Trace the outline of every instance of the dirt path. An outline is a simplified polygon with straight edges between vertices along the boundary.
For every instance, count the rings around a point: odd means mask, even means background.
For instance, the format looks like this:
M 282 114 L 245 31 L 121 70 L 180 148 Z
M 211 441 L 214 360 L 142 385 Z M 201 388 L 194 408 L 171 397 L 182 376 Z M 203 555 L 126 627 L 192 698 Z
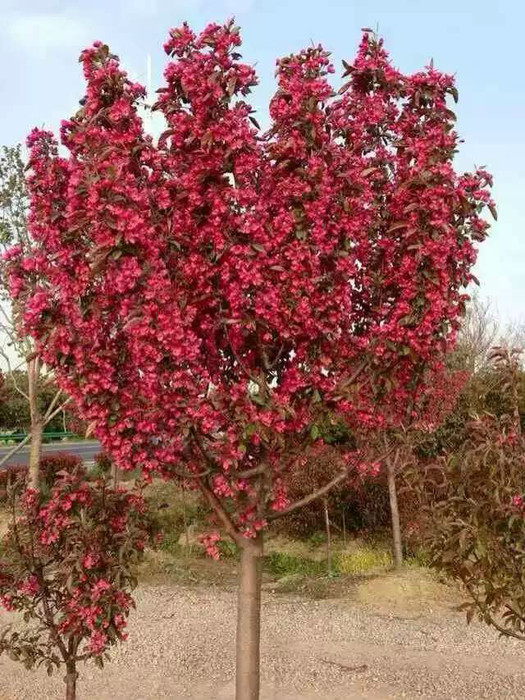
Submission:
M 433 610 L 393 606 L 372 608 L 364 603 L 336 600 L 310 600 L 267 593 L 264 597 L 263 618 L 263 700 L 331 700 L 399 698 L 428 698 L 454 700 L 525 698 L 525 644 L 500 638 L 478 623 L 466 628 L 463 617 L 441 606 Z M 213 588 L 185 588 L 169 586 L 147 586 L 137 592 L 137 610 L 130 625 L 130 639 L 114 655 L 113 661 L 101 672 L 90 666 L 83 669 L 80 684 L 80 700 L 231 700 L 233 696 L 233 651 L 235 616 L 235 593 Z M 50 679 L 42 672 L 27 673 L 20 665 L 2 657 L 0 661 L 0 699 L 5 700 L 27 700 L 63 697 L 63 685 L 59 677 Z M 0 613 L 0 628 L 5 620 Z

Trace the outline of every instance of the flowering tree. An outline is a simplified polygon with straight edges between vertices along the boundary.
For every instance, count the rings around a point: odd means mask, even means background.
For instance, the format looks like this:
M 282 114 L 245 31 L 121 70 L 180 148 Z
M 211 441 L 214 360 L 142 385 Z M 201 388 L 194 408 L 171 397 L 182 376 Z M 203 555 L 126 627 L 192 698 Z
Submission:
M 29 442 L 30 446 L 29 463 L 29 475 L 32 486 L 36 488 L 38 483 L 38 474 L 44 428 L 65 409 L 69 401 L 60 390 L 55 390 L 50 398 L 46 401 L 50 388 L 50 376 L 45 376 L 39 354 L 35 349 L 34 340 L 25 333 L 17 333 L 13 303 L 9 296 L 3 266 L 0 275 L 0 357 L 7 371 L 8 380 L 16 395 L 24 402 L 28 418 L 29 434 L 0 459 L 0 467 L 8 462 L 14 454 Z M 5 251 L 16 245 L 23 249 L 28 249 L 31 243 L 26 224 L 28 201 L 24 175 L 25 164 L 23 159 L 20 145 L 12 147 L 3 146 L 0 151 L 0 250 Z M 24 360 L 16 367 L 12 366 L 13 356 Z M 19 369 L 25 364 L 25 373 Z M 42 404 L 46 403 L 44 410 Z
M 403 548 L 397 491 L 397 477 L 404 472 L 419 468 L 419 451 L 432 434 L 442 426 L 444 422 L 456 407 L 462 389 L 468 378 L 468 373 L 464 371 L 454 371 L 447 368 L 443 361 L 426 368 L 426 376 L 416 379 L 418 392 L 418 399 L 408 405 L 405 416 L 398 416 L 396 406 L 393 411 L 387 410 L 384 426 L 376 432 L 373 438 L 378 446 L 383 446 L 385 456 L 383 463 L 388 488 L 392 531 L 392 545 L 394 565 L 399 570 L 403 564 Z
M 307 443 L 320 438 L 316 423 L 327 413 L 339 415 L 361 435 L 406 415 L 445 350 L 452 343 L 475 256 L 474 242 L 485 237 L 487 225 L 480 217 L 490 179 L 484 171 L 457 177 L 451 164 L 457 141 L 446 96 L 456 94 L 452 78 L 430 68 L 407 78 L 392 68 L 379 40 L 365 30 L 355 63 L 345 65 L 346 82 L 337 97 L 327 79 L 333 68 L 323 47 L 313 47 L 277 62 L 278 89 L 269 107 L 273 125 L 262 139 L 246 97 L 257 81 L 253 68 L 239 61 L 239 29 L 232 24 L 210 25 L 197 37 L 187 25 L 172 31 L 164 48 L 170 58 L 154 109 L 162 111 L 168 127 L 156 143 L 144 133 L 137 109 L 144 88 L 130 81 L 107 46 L 97 42 L 81 56 L 88 89 L 77 114 L 62 124 L 61 138 L 70 155 L 61 157 L 51 133 L 36 130 L 29 136 L 32 251 L 15 248 L 10 252 L 11 292 L 24 308 L 23 325 L 36 339 L 44 357 L 120 469 L 141 468 L 144 474 L 183 477 L 203 494 L 222 530 L 234 539 L 241 551 L 238 633 L 237 698 L 258 698 L 260 571 L 264 529 L 271 520 L 325 493 L 355 470 L 367 472 L 369 458 L 361 446 L 343 456 L 341 472 L 299 503 L 288 503 L 285 477 Z M 213 555 L 215 534 L 207 545 Z
M 497 348 L 492 357 L 507 403 L 506 410 L 500 417 L 486 413 L 471 423 L 468 437 L 456 452 L 448 456 L 438 473 L 442 480 L 439 490 L 440 498 L 436 503 L 426 505 L 431 517 L 428 537 L 433 565 L 463 585 L 471 600 L 463 605 L 469 622 L 475 615 L 504 635 L 525 641 L 525 583 L 523 574 L 525 558 L 525 444 L 518 404 L 518 387 L 523 371 L 520 367 L 519 351 Z
M 62 665 L 66 668 L 66 699 L 73 700 L 76 696 L 77 666 L 79 661 L 92 660 L 102 667 L 108 649 L 125 638 L 126 619 L 133 604 L 130 592 L 136 584 L 128 566 L 139 559 L 147 538 L 144 503 L 139 494 L 110 489 L 103 481 L 88 483 L 80 471 L 69 474 L 61 471 L 48 499 L 39 491 L 26 489 L 18 500 L 15 487 L 11 492 L 12 521 L 3 543 L 0 564 L 0 602 L 6 610 L 24 613 L 24 621 L 36 623 L 21 630 L 5 629 L 0 638 L 0 653 L 7 652 L 12 659 L 23 662 L 27 668 L 44 665 L 49 674 Z

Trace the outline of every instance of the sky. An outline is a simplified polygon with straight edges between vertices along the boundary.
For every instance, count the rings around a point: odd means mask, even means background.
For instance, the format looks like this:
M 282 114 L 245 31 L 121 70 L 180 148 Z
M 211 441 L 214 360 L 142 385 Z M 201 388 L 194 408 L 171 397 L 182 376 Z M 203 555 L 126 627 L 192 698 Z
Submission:
M 382 34 L 395 66 L 405 72 L 417 71 L 432 59 L 437 69 L 455 74 L 460 97 L 456 110 L 459 132 L 464 141 L 456 161 L 458 170 L 470 170 L 475 166 L 485 166 L 494 175 L 498 220 L 492 227 L 489 240 L 482 244 L 476 269 L 482 297 L 489 298 L 503 323 L 525 324 L 525 62 L 521 32 L 525 21 L 525 3 L 521 0 L 442 0 L 438 3 L 423 0 L 0 0 L 0 99 L 0 143 L 8 145 L 23 141 L 34 125 L 56 130 L 60 121 L 76 111 L 84 90 L 78 58 L 80 50 L 98 39 L 109 44 L 133 79 L 146 83 L 148 54 L 151 58 L 153 90 L 161 85 L 165 56 L 161 48 L 170 29 L 186 21 L 197 31 L 211 21 L 221 23 L 233 15 L 242 29 L 244 61 L 255 65 L 260 81 L 251 101 L 262 125 L 267 124 L 267 103 L 275 88 L 274 73 L 276 58 L 320 42 L 332 53 L 336 68 L 354 56 L 362 27 L 370 27 Z

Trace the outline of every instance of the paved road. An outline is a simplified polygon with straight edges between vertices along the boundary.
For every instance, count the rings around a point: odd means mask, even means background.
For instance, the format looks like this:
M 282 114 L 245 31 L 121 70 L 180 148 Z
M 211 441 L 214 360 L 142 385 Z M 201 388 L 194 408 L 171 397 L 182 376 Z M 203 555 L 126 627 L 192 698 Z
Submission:
M 68 453 L 80 456 L 84 462 L 88 462 L 93 461 L 94 457 L 101 449 L 100 444 L 96 441 L 91 441 L 87 442 L 57 442 L 43 445 L 43 450 L 44 454 Z M 29 446 L 24 446 L 20 451 L 13 455 L 9 460 L 9 464 L 27 464 L 29 455 Z M 14 446 L 0 447 L 0 459 L 6 455 Z

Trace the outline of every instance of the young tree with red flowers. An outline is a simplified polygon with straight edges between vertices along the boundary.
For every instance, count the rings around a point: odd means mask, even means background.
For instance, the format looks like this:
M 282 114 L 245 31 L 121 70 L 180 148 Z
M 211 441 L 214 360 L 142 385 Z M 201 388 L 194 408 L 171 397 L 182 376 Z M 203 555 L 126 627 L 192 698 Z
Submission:
M 6 610 L 22 613 L 27 626 L 21 629 L 6 627 L 0 636 L 0 655 L 5 652 L 13 660 L 22 662 L 29 669 L 44 666 L 50 676 L 58 668 L 65 667 L 66 700 L 75 700 L 79 662 L 92 661 L 102 668 L 109 649 L 126 638 L 125 629 L 129 613 L 134 604 L 131 594 L 136 582 L 129 566 L 139 560 L 148 538 L 144 501 L 140 494 L 113 489 L 103 482 L 87 482 L 82 471 L 78 470 L 70 474 L 64 471 L 59 474 L 48 497 L 41 491 L 30 489 L 20 492 L 20 482 L 11 487 L 9 497 L 12 516 L 8 531 L 3 540 L 0 564 L 0 603 Z
M 288 503 L 285 477 L 308 443 L 320 437 L 316 426 L 326 413 L 339 415 L 362 436 L 385 425 L 393 405 L 399 421 L 422 394 L 422 382 L 452 343 L 475 256 L 474 242 L 485 237 L 487 225 L 479 215 L 489 200 L 486 172 L 457 177 L 451 164 L 457 140 L 446 96 L 456 96 L 452 78 L 432 69 L 407 77 L 392 68 L 379 40 L 365 30 L 355 63 L 345 66 L 348 81 L 336 96 L 327 78 L 334 71 L 322 46 L 277 61 L 278 89 L 270 105 L 271 129 L 261 138 L 246 97 L 257 81 L 253 68 L 240 62 L 238 29 L 231 22 L 224 26 L 210 25 L 197 37 L 187 25 L 172 31 L 164 48 L 170 58 L 154 109 L 163 113 L 168 126 L 156 144 L 144 131 L 137 110 L 145 89 L 129 80 L 105 45 L 97 43 L 81 55 L 88 90 L 77 114 L 62 124 L 61 137 L 69 155 L 61 157 L 51 133 L 35 130 L 29 138 L 32 252 L 10 251 L 11 292 L 24 308 L 23 325 L 36 339 L 43 356 L 121 469 L 140 467 L 145 476 L 183 477 L 204 495 L 222 531 L 233 538 L 241 552 L 238 617 L 237 699 L 258 698 L 261 561 L 264 529 L 273 519 L 321 496 L 356 472 L 367 472 L 370 456 L 360 447 L 343 457 L 340 474 L 298 503 Z M 216 535 L 207 541 L 213 555 Z
M 403 565 L 403 545 L 397 489 L 397 483 L 399 476 L 411 469 L 418 468 L 418 449 L 428 438 L 429 434 L 439 428 L 456 407 L 460 393 L 468 378 L 468 373 L 464 371 L 454 371 L 440 363 L 426 369 L 425 374 L 421 377 L 416 378 L 417 399 L 407 405 L 405 415 L 398 413 L 397 406 L 385 407 L 385 424 L 369 439 L 375 446 L 376 451 L 383 450 L 385 457 L 382 462 L 388 489 L 391 520 L 393 561 L 396 569 L 401 569 Z

